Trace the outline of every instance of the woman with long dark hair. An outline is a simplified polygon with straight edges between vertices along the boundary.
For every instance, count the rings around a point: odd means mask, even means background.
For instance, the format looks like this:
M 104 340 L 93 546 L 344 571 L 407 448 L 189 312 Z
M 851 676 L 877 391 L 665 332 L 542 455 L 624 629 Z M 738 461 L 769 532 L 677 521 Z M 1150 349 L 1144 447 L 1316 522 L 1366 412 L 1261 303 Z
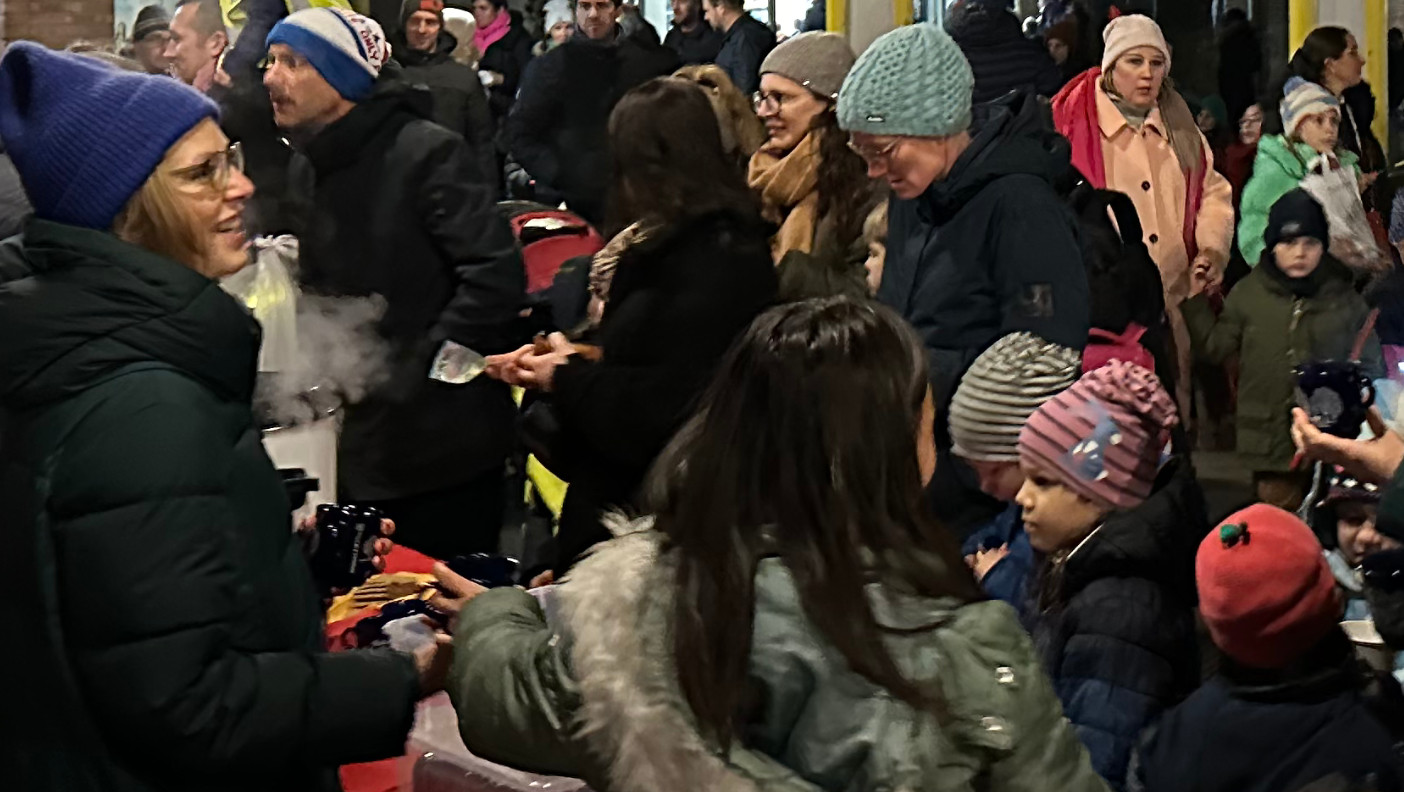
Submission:
M 831 298 L 776 306 L 757 319 L 725 358 L 696 415 L 660 460 L 651 492 L 656 518 L 624 526 L 551 593 L 561 618 L 549 626 L 532 596 L 519 590 L 481 591 L 465 581 L 449 580 L 461 597 L 440 604 L 458 610 L 452 692 L 465 742 L 476 755 L 544 771 L 579 775 L 600 791 L 731 790 L 970 789 L 1102 790 L 1011 608 L 982 599 L 950 536 L 929 515 L 923 488 L 935 470 L 934 413 L 922 343 L 896 313 L 866 300 Z
M 767 140 L 750 160 L 749 183 L 760 199 L 765 217 L 780 226 L 771 246 L 777 263 L 790 251 L 810 253 L 821 247 L 833 250 L 856 266 L 866 257 L 861 228 L 877 197 L 862 158 L 847 147 L 847 136 L 838 128 L 836 111 L 837 93 L 855 58 L 846 39 L 838 34 L 814 32 L 797 35 L 776 47 L 762 63 L 760 89 L 755 98 L 755 108 L 766 128 Z
M 545 392 L 562 428 L 553 455 L 570 486 L 559 525 L 556 573 L 563 573 L 583 551 L 609 537 L 599 518 L 606 509 L 629 507 L 648 468 L 688 415 L 725 350 L 743 328 L 776 297 L 776 276 L 767 245 L 771 227 L 761 219 L 756 202 L 723 146 L 717 118 L 701 88 L 681 78 L 658 78 L 625 94 L 611 115 L 609 128 L 614 174 L 611 216 L 618 232 L 593 263 L 590 287 L 601 318 L 592 361 L 558 335 L 550 352 L 527 347 L 491 361 L 490 373 L 515 384 Z

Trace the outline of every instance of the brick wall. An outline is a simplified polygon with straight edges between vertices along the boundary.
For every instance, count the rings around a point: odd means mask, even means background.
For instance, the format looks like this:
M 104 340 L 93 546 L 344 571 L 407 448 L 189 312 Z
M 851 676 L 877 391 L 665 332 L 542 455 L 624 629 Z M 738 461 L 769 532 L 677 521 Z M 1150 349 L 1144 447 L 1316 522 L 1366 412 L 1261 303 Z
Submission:
M 60 48 L 77 39 L 86 39 L 98 42 L 110 42 L 113 37 L 113 0 L 3 0 L 3 30 L 5 39 L 11 41 L 23 39 L 35 40 L 51 47 Z

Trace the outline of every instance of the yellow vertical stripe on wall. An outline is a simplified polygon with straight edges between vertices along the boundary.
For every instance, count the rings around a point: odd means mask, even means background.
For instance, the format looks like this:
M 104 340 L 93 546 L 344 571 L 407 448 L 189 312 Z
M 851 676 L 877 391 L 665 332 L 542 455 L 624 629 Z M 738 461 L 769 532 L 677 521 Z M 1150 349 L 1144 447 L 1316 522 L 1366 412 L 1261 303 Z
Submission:
M 826 27 L 829 32 L 848 33 L 847 0 L 826 0 Z
M 898 27 L 913 24 L 915 17 L 914 0 L 893 0 L 893 15 L 894 27 Z
M 1388 98 L 1389 94 L 1388 77 L 1388 0 L 1362 0 L 1365 5 L 1365 26 L 1364 39 L 1358 42 L 1366 59 L 1365 78 L 1371 85 L 1376 101 L 1376 115 L 1371 129 L 1388 150 Z
M 1294 52 L 1301 44 L 1307 35 L 1317 26 L 1318 10 L 1316 0 L 1290 0 L 1289 13 L 1289 53 Z

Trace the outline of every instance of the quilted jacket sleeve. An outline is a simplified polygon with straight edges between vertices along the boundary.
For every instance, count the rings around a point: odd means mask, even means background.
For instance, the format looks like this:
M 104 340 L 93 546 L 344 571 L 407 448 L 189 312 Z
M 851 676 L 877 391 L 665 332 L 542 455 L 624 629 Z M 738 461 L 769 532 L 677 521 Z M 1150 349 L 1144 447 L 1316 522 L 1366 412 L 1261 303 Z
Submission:
M 67 440 L 55 465 L 48 515 L 52 530 L 64 637 L 75 676 L 106 739 L 135 763 L 156 763 L 166 771 L 279 773 L 279 768 L 380 759 L 400 752 L 412 721 L 419 686 L 411 657 L 390 651 L 329 655 L 306 650 L 315 638 L 279 609 L 316 608 L 312 602 L 265 602 L 253 593 L 279 589 L 279 584 L 251 586 L 250 575 L 281 575 L 284 563 L 301 563 L 281 522 L 286 503 L 269 502 L 270 521 L 251 526 L 235 515 L 251 513 L 239 499 L 262 484 L 241 443 L 258 441 L 230 435 L 229 406 L 218 404 L 203 387 L 178 375 L 142 377 L 91 409 Z M 263 651 L 242 648 L 249 640 L 238 625 L 264 617 L 290 634 Z M 315 614 L 302 627 L 317 628 Z

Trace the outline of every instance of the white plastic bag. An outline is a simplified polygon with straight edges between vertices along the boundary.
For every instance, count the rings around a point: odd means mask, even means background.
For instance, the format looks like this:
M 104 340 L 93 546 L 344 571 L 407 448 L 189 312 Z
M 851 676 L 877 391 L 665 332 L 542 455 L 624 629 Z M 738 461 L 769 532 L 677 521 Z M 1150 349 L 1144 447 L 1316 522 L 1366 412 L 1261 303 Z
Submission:
M 1355 271 L 1375 273 L 1388 270 L 1391 261 L 1378 246 L 1366 215 L 1354 169 L 1341 165 L 1336 157 L 1328 154 L 1315 157 L 1308 165 L 1306 173 L 1299 186 L 1314 197 L 1323 207 L 1330 229 L 1329 253 Z
M 262 372 L 282 372 L 295 370 L 299 357 L 297 326 L 297 312 L 298 290 L 292 275 L 296 268 L 299 254 L 298 240 L 289 234 L 270 238 L 257 238 L 254 242 L 253 260 L 250 265 L 223 280 L 221 286 L 246 306 L 263 327 L 263 337 L 258 369 Z

